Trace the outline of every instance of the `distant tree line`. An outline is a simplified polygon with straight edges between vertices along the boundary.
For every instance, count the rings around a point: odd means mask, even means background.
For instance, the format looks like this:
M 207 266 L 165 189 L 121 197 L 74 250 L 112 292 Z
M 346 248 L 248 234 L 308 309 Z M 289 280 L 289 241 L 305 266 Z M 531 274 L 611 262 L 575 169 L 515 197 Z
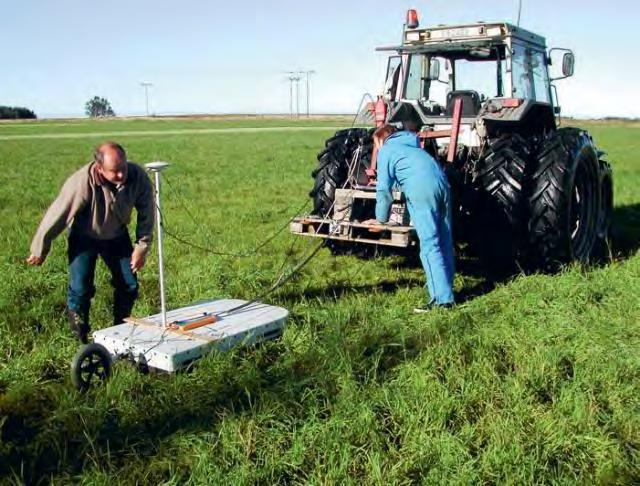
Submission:
M 32 111 L 26 108 L 22 107 L 18 107 L 0 106 L 0 119 L 35 119 L 37 118 L 36 114 Z

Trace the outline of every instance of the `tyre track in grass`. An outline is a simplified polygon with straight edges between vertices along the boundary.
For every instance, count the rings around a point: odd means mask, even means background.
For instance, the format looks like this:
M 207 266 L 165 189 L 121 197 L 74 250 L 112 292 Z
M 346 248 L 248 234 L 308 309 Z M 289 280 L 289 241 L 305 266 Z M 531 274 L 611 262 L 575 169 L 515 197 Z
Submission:
M 343 127 L 335 126 L 313 126 L 311 127 L 251 127 L 229 128 L 176 129 L 158 130 L 109 131 L 84 133 L 82 132 L 60 133 L 18 134 L 14 135 L 0 135 L 0 141 L 39 139 L 69 139 L 118 137 L 137 137 L 167 135 L 187 135 L 210 134 L 235 134 L 269 132 L 304 131 L 320 131 L 335 130 Z

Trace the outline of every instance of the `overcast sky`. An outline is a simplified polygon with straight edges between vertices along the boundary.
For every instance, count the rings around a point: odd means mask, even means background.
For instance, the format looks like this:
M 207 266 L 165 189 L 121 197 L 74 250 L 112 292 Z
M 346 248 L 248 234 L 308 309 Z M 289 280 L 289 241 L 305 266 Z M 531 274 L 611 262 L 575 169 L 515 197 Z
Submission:
M 0 13 L 4 22 L 0 34 L 0 105 L 25 106 L 34 110 L 40 117 L 82 115 L 85 102 L 95 94 L 108 98 L 117 114 L 144 114 L 146 101 L 140 82 L 150 82 L 150 112 L 159 114 L 182 113 L 278 113 L 289 112 L 289 70 L 316 70 L 311 79 L 311 112 L 354 112 L 364 92 L 379 92 L 385 68 L 384 55 L 373 52 L 376 46 L 398 44 L 406 8 L 418 8 L 422 26 L 446 23 L 505 20 L 515 22 L 518 0 L 483 1 L 473 0 L 390 1 L 376 0 L 327 0 L 310 2 L 302 0 L 243 1 L 197 0 L 114 0 L 107 2 L 68 0 L 0 0 Z M 556 82 L 564 114 L 578 116 L 640 116 L 640 63 L 638 59 L 640 2 L 617 0 L 598 2 L 594 0 L 523 0 L 521 26 L 545 36 L 549 47 L 569 47 L 576 53 L 576 73 L 573 78 Z M 305 99 L 301 96 L 301 111 L 305 110 Z

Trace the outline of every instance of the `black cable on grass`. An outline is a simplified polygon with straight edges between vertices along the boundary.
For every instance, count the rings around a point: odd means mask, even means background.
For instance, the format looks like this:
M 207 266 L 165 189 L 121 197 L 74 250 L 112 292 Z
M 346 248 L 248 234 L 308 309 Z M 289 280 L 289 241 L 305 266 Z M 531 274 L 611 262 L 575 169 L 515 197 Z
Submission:
M 321 242 L 320 244 L 291 270 L 288 275 L 282 274 L 270 288 L 255 298 L 240 305 L 215 315 L 220 316 L 231 315 L 236 312 L 258 302 L 285 284 L 295 275 L 318 253 L 320 249 L 324 247 L 324 242 Z M 169 330 L 168 326 L 163 331 L 158 341 L 149 348 L 145 350 L 142 354 L 146 354 L 164 342 L 164 340 Z M 131 336 L 133 332 L 133 328 L 132 327 Z
M 280 275 L 272 286 L 257 297 L 241 305 L 223 312 L 217 315 L 229 315 L 259 301 L 279 288 L 286 283 L 312 259 L 327 243 L 328 239 L 322 241 L 287 274 L 283 270 L 291 255 L 286 256 L 279 270 Z M 161 218 L 160 223 L 163 231 L 178 241 L 188 245 L 216 255 L 231 256 L 249 256 L 256 253 L 270 241 L 290 223 L 295 217 L 290 218 L 285 225 L 256 248 L 253 253 L 246 254 L 238 254 L 214 251 L 191 243 L 166 230 L 165 218 L 160 208 L 156 206 Z M 358 149 L 354 154 L 348 168 L 349 175 L 354 170 L 361 155 Z M 335 204 L 335 198 L 331 205 L 323 216 L 323 220 L 329 215 Z M 182 205 L 195 224 L 199 224 L 197 222 L 186 206 Z M 292 253 L 296 242 L 294 239 L 288 252 Z M 334 232 L 339 229 L 339 224 L 330 232 L 329 237 Z M 305 203 L 296 213 L 297 215 L 308 203 L 308 199 Z M 343 189 L 347 185 L 349 178 L 346 179 L 342 187 Z M 333 222 L 340 223 L 345 218 L 346 214 L 339 220 Z M 169 186 L 173 192 L 172 185 L 168 182 Z M 160 340 L 164 340 L 164 332 Z M 358 270 L 354 276 L 358 274 L 360 270 Z M 308 245 L 313 240 L 309 240 Z
M 306 198 L 304 204 L 297 209 L 293 216 L 289 218 L 286 222 L 273 233 L 264 240 L 259 243 L 254 249 L 244 252 L 224 252 L 197 244 L 182 237 L 167 229 L 165 216 L 161 211 L 162 226 L 165 233 L 179 242 L 186 245 L 207 253 L 214 255 L 241 258 L 247 257 L 255 255 L 284 231 L 298 214 L 310 203 Z M 197 226 L 206 228 L 206 226 L 199 224 L 183 200 L 165 175 L 164 178 L 172 193 L 177 196 L 178 201 L 194 224 Z M 291 206 L 289 206 L 281 212 L 288 212 Z M 212 239 L 210 233 L 208 238 Z
M 238 311 L 261 300 L 285 284 L 307 264 L 324 246 L 324 242 L 322 242 L 316 246 L 311 253 L 310 253 L 291 270 L 287 276 L 283 272 L 278 279 L 267 291 L 255 298 L 243 304 L 218 314 L 218 316 L 229 315 Z
M 289 256 L 285 258 L 279 270 L 280 274 L 274 284 L 268 289 L 257 297 L 240 305 L 215 315 L 219 316 L 230 315 L 261 300 L 288 282 L 295 275 L 325 246 L 325 242 L 322 241 L 302 260 L 287 274 L 282 271 L 287 262 Z M 158 342 L 149 348 L 145 350 L 143 354 L 147 353 L 163 343 L 169 329 L 165 328 L 162 333 Z M 161 208 L 157 208 L 161 216 L 161 225 L 164 232 L 167 233 L 164 223 L 164 218 L 160 209 Z M 296 240 L 293 240 L 290 252 L 292 250 Z M 131 331 L 131 336 L 133 332 L 133 327 Z

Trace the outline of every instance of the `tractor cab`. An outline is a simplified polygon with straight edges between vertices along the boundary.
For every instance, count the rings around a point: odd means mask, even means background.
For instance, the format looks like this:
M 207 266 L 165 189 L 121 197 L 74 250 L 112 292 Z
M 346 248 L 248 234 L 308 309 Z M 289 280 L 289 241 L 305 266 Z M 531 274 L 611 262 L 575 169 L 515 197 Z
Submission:
M 416 18 L 404 31 L 402 45 L 378 48 L 379 51 L 393 51 L 398 54 L 389 58 L 383 97 L 389 108 L 387 122 L 409 122 L 420 127 L 433 127 L 451 125 L 456 100 L 462 100 L 461 120 L 462 126 L 471 126 L 480 118 L 492 129 L 508 131 L 526 122 L 530 130 L 538 132 L 556 126 L 554 114 L 559 112 L 550 80 L 548 67 L 551 59 L 543 37 L 507 23 L 482 23 L 442 27 L 418 28 Z M 563 61 L 563 76 L 573 75 L 573 54 L 568 50 Z M 467 144 L 478 146 L 479 137 L 468 137 Z

